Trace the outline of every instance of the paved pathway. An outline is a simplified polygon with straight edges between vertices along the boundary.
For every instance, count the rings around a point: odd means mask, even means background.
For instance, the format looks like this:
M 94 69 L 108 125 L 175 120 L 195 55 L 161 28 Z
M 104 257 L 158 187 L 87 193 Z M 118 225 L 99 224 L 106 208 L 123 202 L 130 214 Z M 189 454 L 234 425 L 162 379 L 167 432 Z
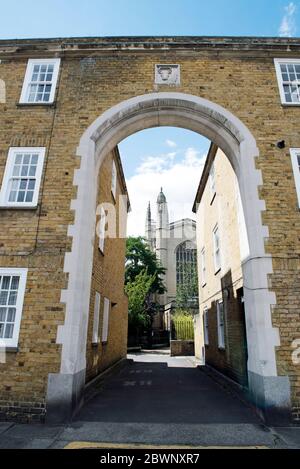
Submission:
M 0 424 L 0 448 L 46 448 L 53 447 L 61 448 L 83 442 L 90 442 L 117 445 L 172 445 L 254 447 L 300 447 L 300 429 L 272 429 L 265 427 L 250 407 L 246 405 L 234 394 L 220 386 L 189 358 L 170 358 L 167 354 L 152 353 L 133 355 L 124 367 L 107 377 L 92 388 L 92 397 L 70 425 L 60 426 L 20 425 Z

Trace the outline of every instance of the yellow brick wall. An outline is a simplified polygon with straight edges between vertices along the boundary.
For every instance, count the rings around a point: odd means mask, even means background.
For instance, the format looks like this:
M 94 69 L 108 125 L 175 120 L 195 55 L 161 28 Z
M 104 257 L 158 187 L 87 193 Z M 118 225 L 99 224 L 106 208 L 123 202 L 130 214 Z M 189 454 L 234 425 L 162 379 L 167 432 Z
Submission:
M 104 254 L 99 250 L 99 238 L 96 236 L 94 248 L 94 257 L 93 274 L 90 303 L 90 309 L 87 348 L 87 379 L 88 381 L 99 374 L 103 370 L 119 360 L 126 357 L 127 349 L 128 305 L 127 297 L 124 292 L 125 260 L 126 238 L 112 238 L 108 237 L 105 239 Z M 125 195 L 125 192 L 119 172 L 118 174 L 116 198 L 114 199 L 111 190 L 112 162 L 117 160 L 116 152 L 111 152 L 105 159 L 101 167 L 99 177 L 99 188 L 97 201 L 99 206 L 109 203 L 116 209 L 117 231 L 117 235 L 119 232 L 120 196 Z M 96 346 L 92 344 L 92 340 L 95 297 L 96 292 L 100 293 L 101 297 L 99 330 L 100 338 L 100 343 Z M 106 344 L 102 343 L 103 312 L 104 308 L 104 298 L 108 299 L 116 306 L 111 306 L 109 318 L 108 339 Z
M 107 48 L 88 50 L 56 46 L 45 41 L 41 48 L 28 45 L 17 53 L 4 42 L 0 44 L 0 79 L 6 82 L 7 102 L 0 105 L 0 182 L 2 178 L 9 146 L 46 146 L 47 152 L 39 209 L 26 211 L 0 210 L 0 266 L 29 267 L 18 354 L 10 354 L 7 366 L 0 365 L 0 372 L 5 375 L 5 383 L 0 379 L 0 399 L 33 400 L 43 404 L 48 373 L 59 371 L 60 347 L 55 344 L 57 326 L 64 323 L 64 306 L 60 302 L 60 291 L 67 286 L 67 278 L 63 272 L 64 254 L 70 250 L 71 239 L 67 235 L 68 225 L 73 223 L 74 214 L 70 209 L 70 201 L 76 197 L 76 189 L 73 185 L 74 170 L 81 164 L 75 150 L 83 133 L 96 118 L 112 106 L 131 97 L 155 91 L 177 91 L 204 97 L 224 107 L 235 115 L 247 126 L 256 139 L 260 154 L 256 164 L 262 172 L 263 182 L 259 196 L 266 201 L 266 210 L 263 214 L 263 223 L 268 226 L 270 235 L 266 242 L 266 249 L 273 257 L 273 273 L 269 279 L 270 287 L 276 294 L 277 304 L 272 313 L 273 326 L 279 328 L 281 344 L 277 351 L 277 366 L 279 375 L 290 375 L 294 408 L 300 407 L 300 367 L 293 364 L 291 342 L 300 336 L 300 315 L 298 305 L 300 254 L 299 232 L 300 228 L 300 217 L 289 152 L 290 147 L 300 148 L 299 122 L 299 108 L 281 106 L 273 58 L 283 56 L 300 58 L 300 51 L 294 44 L 289 48 L 280 45 L 265 51 L 261 48 L 205 46 L 197 48 L 171 47 L 155 48 L 145 47 L 111 50 Z M 28 58 L 54 57 L 57 53 L 62 58 L 56 106 L 18 106 Z M 154 85 L 154 67 L 155 63 L 179 63 L 181 67 L 181 85 L 175 88 Z M 286 147 L 283 151 L 276 148 L 276 141 L 286 140 Z

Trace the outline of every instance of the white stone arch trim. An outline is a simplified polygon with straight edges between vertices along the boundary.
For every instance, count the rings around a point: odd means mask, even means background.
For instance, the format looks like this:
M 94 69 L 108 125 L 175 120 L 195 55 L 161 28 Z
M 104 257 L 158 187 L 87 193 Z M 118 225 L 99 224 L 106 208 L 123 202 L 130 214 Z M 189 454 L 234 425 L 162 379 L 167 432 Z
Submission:
M 236 173 L 239 184 L 249 240 L 250 255 L 243 265 L 247 330 L 249 355 L 248 372 L 264 380 L 257 385 L 261 390 L 258 400 L 265 400 L 265 388 L 264 377 L 277 377 L 275 349 L 280 343 L 278 330 L 272 327 L 271 308 L 276 302 L 275 296 L 268 288 L 268 276 L 272 271 L 272 259 L 265 251 L 264 240 L 268 235 L 268 229 L 262 225 L 261 213 L 265 208 L 265 204 L 258 196 L 258 188 L 262 183 L 261 172 L 255 168 L 255 159 L 259 154 L 255 139 L 249 130 L 238 118 L 222 107 L 202 98 L 182 93 L 166 92 L 138 96 L 118 104 L 105 112 L 87 129 L 81 138 L 77 153 L 81 160 L 81 168 L 75 171 L 74 184 L 78 188 L 77 199 L 72 201 L 71 209 L 75 211 L 74 226 L 70 226 L 68 233 L 73 239 L 71 252 L 66 254 L 65 259 L 64 271 L 69 274 L 68 288 L 62 292 L 61 300 L 66 306 L 65 324 L 58 329 L 57 343 L 62 344 L 61 365 L 61 374 L 72 375 L 85 372 L 86 343 L 95 228 L 96 194 L 98 172 L 105 156 L 122 140 L 135 132 L 148 128 L 160 126 L 173 126 L 185 128 L 200 133 L 215 142 L 227 155 Z

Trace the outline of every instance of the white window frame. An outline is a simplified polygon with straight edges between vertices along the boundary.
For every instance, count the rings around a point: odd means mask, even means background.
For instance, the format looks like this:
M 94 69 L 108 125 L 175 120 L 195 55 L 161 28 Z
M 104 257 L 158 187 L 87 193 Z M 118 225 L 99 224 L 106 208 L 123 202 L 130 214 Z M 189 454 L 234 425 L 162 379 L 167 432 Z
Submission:
M 300 100 L 297 102 L 287 102 L 286 99 L 283 86 L 284 84 L 281 70 L 280 65 L 285 64 L 291 64 L 300 65 L 300 59 L 291 59 L 279 58 L 275 58 L 274 61 L 277 79 L 280 95 L 282 105 L 283 104 L 287 106 L 300 106 Z M 294 84 L 300 85 L 300 81 L 296 80 Z
M 204 345 L 209 345 L 209 332 L 208 315 L 208 309 L 206 306 L 203 311 L 203 321 L 204 339 Z
M 116 199 L 117 185 L 117 167 L 115 162 L 113 159 L 112 166 L 112 172 L 111 187 L 111 191 L 114 198 L 115 199 Z
M 105 241 L 106 217 L 106 213 L 104 208 L 102 206 L 101 209 L 100 213 L 99 230 L 99 248 L 102 253 L 103 255 L 104 253 L 105 245 Z
M 215 173 L 215 169 L 214 162 L 213 162 L 210 169 L 209 174 L 210 187 L 212 199 L 215 196 L 216 192 L 216 184 Z
M 214 229 L 213 232 L 213 243 L 214 261 L 215 273 L 219 272 L 221 269 L 221 256 L 220 237 L 220 230 L 218 224 L 217 224 Z M 218 247 L 216 241 L 217 237 L 216 235 L 218 232 Z
M 102 343 L 107 343 L 108 341 L 109 327 L 110 307 L 111 307 L 110 300 L 106 298 L 104 298 L 103 318 L 102 337 Z
M 96 291 L 95 295 L 94 312 L 93 329 L 92 344 L 94 345 L 99 344 L 100 340 L 99 331 L 100 315 L 101 297 L 100 293 Z
M 24 80 L 20 100 L 20 104 L 38 105 L 36 104 L 43 105 L 51 104 L 54 102 L 56 93 L 57 84 L 59 73 L 61 59 L 57 58 L 51 58 L 47 59 L 28 59 L 27 67 Z M 33 72 L 34 65 L 44 65 L 46 64 L 53 65 L 54 69 L 51 84 L 51 90 L 50 94 L 49 101 L 41 101 L 29 102 L 29 87 L 30 86 Z
M 30 208 L 37 207 L 38 203 L 40 188 L 41 180 L 42 176 L 45 157 L 46 149 L 45 147 L 11 147 L 9 150 L 4 174 L 2 184 L 0 195 L 0 207 L 7 207 Z M 9 202 L 10 182 L 13 178 L 13 170 L 15 162 L 15 156 L 19 153 L 31 153 L 38 154 L 38 162 L 35 177 L 35 181 L 36 181 L 33 198 L 32 202 Z M 25 179 L 29 179 L 30 177 L 26 175 Z
M 217 319 L 218 339 L 218 348 L 221 349 L 225 349 L 225 314 L 224 303 L 222 300 L 218 300 L 220 301 L 217 301 Z M 222 324 L 221 317 L 221 312 L 222 310 L 223 317 L 223 322 Z M 222 309 L 221 308 L 222 305 Z
M 298 162 L 298 156 L 300 159 L 300 148 L 291 148 L 290 151 L 291 158 L 294 177 L 294 178 L 296 189 L 298 200 L 298 205 L 300 209 L 300 166 Z
M 202 287 L 204 287 L 205 286 L 207 282 L 206 281 L 206 254 L 205 247 L 203 247 L 201 251 L 201 275 Z
M 9 348 L 17 348 L 19 339 L 20 327 L 22 318 L 23 308 L 26 286 L 27 277 L 28 269 L 24 268 L 0 268 L 0 276 L 19 276 L 20 278 L 16 306 L 16 315 L 14 325 L 13 337 L 10 339 L 0 338 L 0 346 L 4 345 L 4 347 Z

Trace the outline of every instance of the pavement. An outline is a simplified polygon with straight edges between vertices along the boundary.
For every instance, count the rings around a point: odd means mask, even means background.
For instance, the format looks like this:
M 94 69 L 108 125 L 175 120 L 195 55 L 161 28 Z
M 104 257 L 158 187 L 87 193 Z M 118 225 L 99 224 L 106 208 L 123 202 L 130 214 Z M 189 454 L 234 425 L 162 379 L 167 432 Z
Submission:
M 163 350 L 129 355 L 126 363 L 94 384 L 89 391 L 89 399 L 70 424 L 53 426 L 36 424 L 28 425 L 0 423 L 0 448 L 14 449 L 23 448 L 44 449 L 49 448 L 108 447 L 112 448 L 161 447 L 184 447 L 281 448 L 300 448 L 300 427 L 272 428 L 265 426 L 253 410 L 233 391 L 221 385 L 203 370 L 193 358 L 188 357 L 172 358 Z

